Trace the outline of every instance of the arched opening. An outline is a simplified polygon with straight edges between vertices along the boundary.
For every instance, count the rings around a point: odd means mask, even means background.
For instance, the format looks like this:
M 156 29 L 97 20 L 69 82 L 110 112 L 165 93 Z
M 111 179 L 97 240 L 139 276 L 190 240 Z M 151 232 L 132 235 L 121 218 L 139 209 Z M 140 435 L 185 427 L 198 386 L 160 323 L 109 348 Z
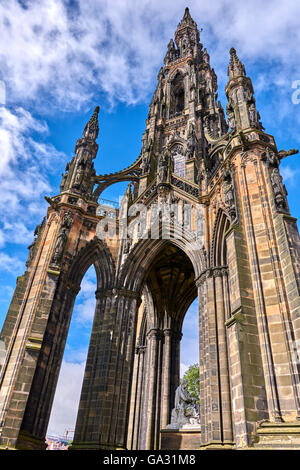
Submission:
M 96 302 L 95 294 L 97 287 L 97 282 L 95 268 L 91 266 L 82 279 L 80 292 L 76 297 L 62 361 L 49 421 L 46 438 L 48 449 L 58 449 L 71 443 L 73 439 L 83 380 L 92 328 Z
M 228 277 L 228 265 L 227 246 L 226 233 L 230 226 L 230 222 L 228 217 L 223 210 L 219 210 L 216 217 L 214 229 L 214 234 L 212 242 L 212 264 L 216 269 L 220 270 L 223 285 L 222 290 L 222 296 L 224 300 L 224 304 L 225 316 L 227 320 L 230 316 L 230 297 Z
M 184 318 L 182 329 L 182 336 L 180 354 L 180 379 L 182 379 L 184 375 L 187 371 L 189 367 L 195 364 L 199 364 L 199 323 L 198 314 L 198 297 L 192 303 L 188 309 Z
M 230 224 L 228 217 L 221 211 L 217 214 L 216 225 L 216 231 L 214 241 L 215 246 L 214 247 L 214 266 L 218 267 L 223 266 L 227 266 L 227 250 L 225 234 L 229 228 Z
M 160 430 L 165 428 L 170 422 L 172 408 L 174 407 L 175 392 L 180 382 L 180 343 L 182 335 L 183 320 L 188 309 L 197 296 L 194 268 L 190 259 L 180 248 L 168 241 L 155 255 L 144 278 L 143 285 L 143 303 L 139 313 L 136 347 L 131 395 L 131 402 L 129 415 L 132 419 L 129 424 L 128 449 L 158 449 L 160 440 Z
M 179 70 L 171 82 L 170 103 L 169 118 L 174 117 L 181 114 L 185 107 L 185 99 L 184 78 L 182 74 Z
M 174 173 L 179 176 L 183 178 L 186 176 L 186 172 L 185 157 L 184 153 L 183 148 L 182 146 L 178 144 L 172 148 L 171 153 L 173 158 L 174 168 Z
M 176 101 L 175 110 L 176 114 L 180 114 L 184 109 L 184 89 L 182 88 L 180 88 L 176 94 Z
M 17 446 L 22 445 L 22 441 L 29 434 L 42 443 L 45 442 L 45 438 L 60 369 L 65 349 L 65 345 L 76 297 L 80 289 L 82 279 L 89 268 L 94 265 L 97 277 L 97 288 L 111 289 L 114 281 L 114 262 L 104 242 L 95 239 L 83 247 L 74 258 L 67 272 L 61 273 L 57 284 L 48 319 L 47 330 L 39 353 L 38 360 L 23 418 Z M 88 358 L 90 354 L 92 338 L 95 327 L 95 320 L 93 324 L 89 347 Z M 80 400 L 82 400 L 82 390 Z M 94 290 L 94 281 L 92 286 Z

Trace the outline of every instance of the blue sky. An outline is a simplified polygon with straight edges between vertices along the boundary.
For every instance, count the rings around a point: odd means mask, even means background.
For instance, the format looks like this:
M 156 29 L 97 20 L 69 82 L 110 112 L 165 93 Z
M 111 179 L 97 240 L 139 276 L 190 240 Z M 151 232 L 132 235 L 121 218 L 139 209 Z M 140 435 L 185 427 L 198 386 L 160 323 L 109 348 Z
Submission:
M 218 75 L 219 97 L 225 109 L 226 103 L 224 88 L 226 83 L 230 46 L 235 48 L 253 82 L 258 109 L 267 132 L 274 135 L 279 149 L 300 148 L 300 104 L 292 104 L 293 82 L 300 79 L 300 3 L 296 0 L 254 0 L 248 3 L 235 0 L 199 1 L 117 0 L 82 0 L 78 1 L 48 0 L 0 0 L 0 79 L 5 86 L 6 100 L 0 107 L 0 327 L 4 320 L 14 288 L 16 277 L 24 272 L 28 245 L 32 242 L 34 229 L 45 214 L 47 206 L 43 196 L 56 194 L 67 161 L 72 158 L 75 144 L 96 105 L 100 105 L 99 153 L 94 165 L 98 173 L 115 171 L 129 165 L 139 154 L 150 100 L 156 85 L 156 78 L 169 42 L 187 6 L 201 31 L 201 41 L 210 54 L 211 64 Z M 91 269 L 83 280 L 82 290 L 76 302 L 63 367 L 65 382 L 60 385 L 60 395 L 65 397 L 67 383 L 77 384 L 82 370 L 92 316 L 91 297 L 95 289 L 95 280 Z M 288 198 L 292 215 L 299 218 L 298 196 L 300 157 L 296 155 L 282 161 L 281 169 L 288 192 Z M 196 308 L 194 305 L 185 323 L 182 363 L 188 366 L 195 327 Z M 123 184 L 105 190 L 103 197 L 118 200 L 124 189 Z M 75 386 L 68 405 L 71 411 L 78 390 Z M 57 417 L 52 423 L 57 429 L 65 425 Z M 78 342 L 78 331 L 85 332 Z M 57 403 L 57 416 L 61 414 Z M 65 410 L 65 423 L 69 419 Z M 66 406 L 66 398 L 60 402 Z

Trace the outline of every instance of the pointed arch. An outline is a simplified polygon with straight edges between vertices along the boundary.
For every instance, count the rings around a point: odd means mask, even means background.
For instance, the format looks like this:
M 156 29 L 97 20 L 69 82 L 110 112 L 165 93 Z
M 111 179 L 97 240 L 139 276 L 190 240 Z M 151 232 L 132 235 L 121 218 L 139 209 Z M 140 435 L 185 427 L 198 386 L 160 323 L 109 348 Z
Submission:
M 191 235 L 190 238 L 186 232 L 183 236 L 181 227 L 174 224 L 172 238 L 168 239 L 147 239 L 139 240 L 132 248 L 119 273 L 117 281 L 118 287 L 136 291 L 139 292 L 141 288 L 146 273 L 150 268 L 160 252 L 167 244 L 171 244 L 182 250 L 191 262 L 194 268 L 195 278 L 197 278 L 204 269 L 203 263 L 203 259 L 200 247 Z
M 185 107 L 185 89 L 184 78 L 185 74 L 181 70 L 177 69 L 173 77 L 170 78 L 171 82 L 170 95 L 170 102 L 169 117 L 173 117 L 182 113 Z
M 230 221 L 229 217 L 224 210 L 220 208 L 217 214 L 214 225 L 212 237 L 211 254 L 211 267 L 223 266 L 227 265 L 227 258 L 226 241 L 224 236 L 230 225 Z
M 98 289 L 110 289 L 114 286 L 115 272 L 115 264 L 108 248 L 104 241 L 95 238 L 83 247 L 70 261 L 69 268 L 60 274 L 47 321 L 47 332 L 42 343 L 29 397 L 22 422 L 20 435 L 26 431 L 43 440 L 46 433 L 60 369 L 73 310 L 76 297 L 80 289 L 81 281 L 89 267 L 93 264 L 96 272 Z
M 66 275 L 70 281 L 76 285 L 80 285 L 82 279 L 87 270 L 92 264 L 94 265 L 97 277 L 97 286 L 103 289 L 113 288 L 115 276 L 115 264 L 110 251 L 105 241 L 99 239 L 95 237 L 95 238 L 82 247 L 78 253 L 73 258 L 69 269 Z

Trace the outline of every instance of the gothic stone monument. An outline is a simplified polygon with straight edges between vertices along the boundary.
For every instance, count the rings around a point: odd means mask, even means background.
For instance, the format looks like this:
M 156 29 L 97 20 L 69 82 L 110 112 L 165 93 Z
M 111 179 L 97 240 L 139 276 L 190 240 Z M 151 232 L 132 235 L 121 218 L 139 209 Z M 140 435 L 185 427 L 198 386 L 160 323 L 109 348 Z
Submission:
M 1 335 L 5 350 L 0 373 L 0 446 L 21 449 L 40 449 L 45 447 L 45 436 L 75 299 L 85 272 L 93 263 L 97 276 L 96 306 L 72 449 L 159 449 L 160 431 L 169 425 L 179 378 L 181 328 L 186 311 L 195 297 L 199 298 L 199 335 L 201 448 L 300 448 L 300 397 L 299 374 L 300 332 L 300 242 L 295 218 L 290 215 L 286 191 L 279 171 L 281 159 L 297 151 L 278 151 L 274 137 L 264 132 L 256 106 L 252 83 L 235 50 L 231 49 L 228 70 L 226 121 L 222 105 L 217 99 L 217 78 L 206 50 L 202 46 L 197 26 L 187 8 L 168 47 L 150 107 L 140 156 L 127 168 L 112 174 L 96 175 L 93 162 L 98 150 L 98 106 L 84 129 L 83 135 L 76 143 L 74 156 L 65 169 L 58 195 L 47 199 L 49 206 L 46 218 L 36 230 L 34 241 L 30 248 L 26 272 L 19 277 Z M 129 185 L 119 210 L 108 211 L 98 207 L 98 198 L 106 187 L 119 181 L 128 181 Z M 151 235 L 144 222 L 155 221 Z M 169 215 L 162 215 L 159 207 L 170 208 Z

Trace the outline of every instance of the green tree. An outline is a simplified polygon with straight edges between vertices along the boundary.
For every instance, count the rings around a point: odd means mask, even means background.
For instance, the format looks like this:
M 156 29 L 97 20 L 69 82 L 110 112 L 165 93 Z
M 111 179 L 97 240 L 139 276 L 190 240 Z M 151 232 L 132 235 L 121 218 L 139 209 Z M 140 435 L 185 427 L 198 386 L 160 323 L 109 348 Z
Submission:
M 200 389 L 199 368 L 199 364 L 192 364 L 185 373 L 183 377 L 187 382 L 188 384 L 187 388 L 191 396 L 197 400 L 197 404 L 200 404 Z

